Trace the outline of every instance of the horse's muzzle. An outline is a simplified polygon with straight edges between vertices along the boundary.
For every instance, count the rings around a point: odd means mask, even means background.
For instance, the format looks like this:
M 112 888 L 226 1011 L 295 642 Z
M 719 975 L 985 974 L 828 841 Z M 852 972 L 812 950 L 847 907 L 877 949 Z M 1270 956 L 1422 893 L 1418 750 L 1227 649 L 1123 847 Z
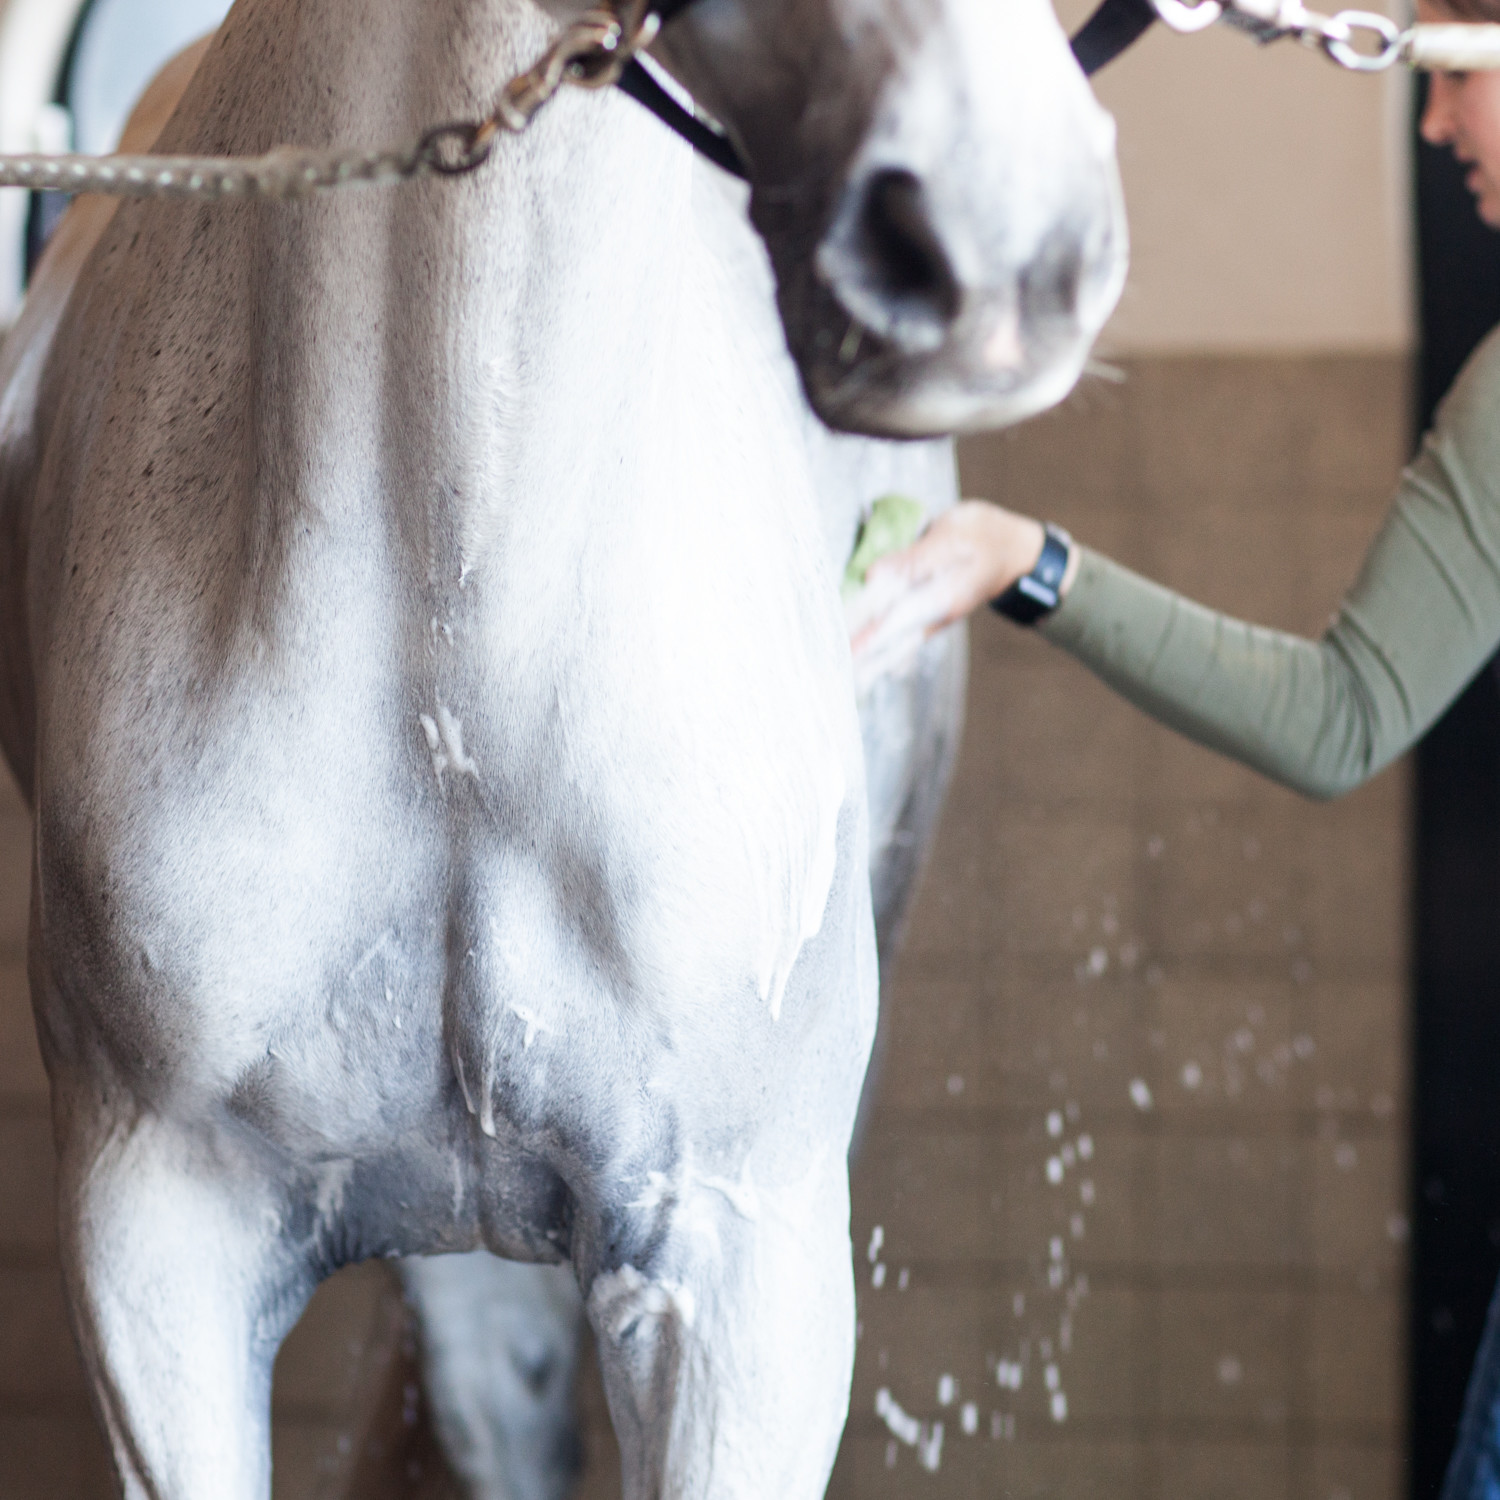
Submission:
M 941 196 L 915 170 L 886 164 L 857 175 L 851 180 L 813 257 L 810 286 L 797 299 L 787 330 L 812 404 L 830 426 L 877 435 L 911 437 L 982 429 L 1015 422 L 1061 399 L 1076 380 L 1094 338 L 1119 297 L 1127 258 L 1123 204 L 1112 158 L 1089 165 L 1051 222 L 1023 235 L 1012 225 L 983 225 L 983 205 L 954 201 L 952 193 Z

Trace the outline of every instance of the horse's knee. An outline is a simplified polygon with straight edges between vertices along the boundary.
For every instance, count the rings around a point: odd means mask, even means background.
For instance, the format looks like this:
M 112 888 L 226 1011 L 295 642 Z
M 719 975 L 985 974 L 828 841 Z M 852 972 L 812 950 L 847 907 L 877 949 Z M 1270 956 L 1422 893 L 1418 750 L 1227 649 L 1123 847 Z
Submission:
M 809 1500 L 822 1494 L 846 1412 L 853 1353 L 854 1303 L 849 1247 L 847 1185 L 839 1158 L 784 1191 L 772 1185 L 718 1184 L 683 1193 L 657 1227 L 659 1233 L 637 1257 L 597 1272 L 587 1302 L 625 1466 L 627 1496 L 692 1493 L 708 1500 L 775 1494 L 788 1500 Z

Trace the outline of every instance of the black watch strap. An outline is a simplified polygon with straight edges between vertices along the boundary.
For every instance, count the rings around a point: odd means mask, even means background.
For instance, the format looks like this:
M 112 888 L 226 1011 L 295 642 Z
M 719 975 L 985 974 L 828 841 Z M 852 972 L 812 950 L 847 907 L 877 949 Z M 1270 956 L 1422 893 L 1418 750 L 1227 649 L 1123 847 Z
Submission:
M 1041 553 L 1033 569 L 990 602 L 992 610 L 1019 624 L 1031 625 L 1056 608 L 1060 600 L 1060 588 L 1070 561 L 1072 542 L 1067 532 L 1048 523 Z

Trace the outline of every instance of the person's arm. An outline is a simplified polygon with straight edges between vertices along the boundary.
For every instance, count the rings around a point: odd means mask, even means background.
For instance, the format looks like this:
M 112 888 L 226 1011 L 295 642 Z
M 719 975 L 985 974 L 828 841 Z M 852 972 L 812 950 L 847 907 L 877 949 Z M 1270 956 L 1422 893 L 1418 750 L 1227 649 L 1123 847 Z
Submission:
M 1329 797 L 1350 790 L 1412 746 L 1500 644 L 1500 333 L 1483 344 L 1443 407 L 1351 589 L 1325 635 L 1317 642 L 1257 627 L 1204 608 L 1082 548 L 1075 577 L 1058 609 L 1039 626 L 1045 635 L 1154 717 L 1310 796 Z M 967 559 L 947 569 L 934 565 L 916 592 L 933 593 L 933 578 L 948 577 L 951 605 L 979 588 L 997 593 L 1035 561 L 1028 531 L 969 523 L 969 538 L 949 554 Z M 889 589 L 904 565 L 897 558 L 871 584 Z M 974 535 L 1009 538 L 974 548 Z

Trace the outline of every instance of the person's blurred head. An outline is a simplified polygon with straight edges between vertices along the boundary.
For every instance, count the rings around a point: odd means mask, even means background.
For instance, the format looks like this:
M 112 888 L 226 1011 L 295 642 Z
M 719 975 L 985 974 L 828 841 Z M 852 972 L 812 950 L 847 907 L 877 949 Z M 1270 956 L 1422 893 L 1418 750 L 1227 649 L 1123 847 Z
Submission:
M 1421 135 L 1430 144 L 1450 147 L 1460 161 L 1470 166 L 1465 183 L 1476 198 L 1476 208 L 1484 223 L 1500 229 L 1500 69 L 1465 73 L 1430 73 L 1429 92 L 1421 123 Z M 1500 0 L 1419 0 L 1418 15 L 1422 22 L 1475 22 L 1500 23 Z

